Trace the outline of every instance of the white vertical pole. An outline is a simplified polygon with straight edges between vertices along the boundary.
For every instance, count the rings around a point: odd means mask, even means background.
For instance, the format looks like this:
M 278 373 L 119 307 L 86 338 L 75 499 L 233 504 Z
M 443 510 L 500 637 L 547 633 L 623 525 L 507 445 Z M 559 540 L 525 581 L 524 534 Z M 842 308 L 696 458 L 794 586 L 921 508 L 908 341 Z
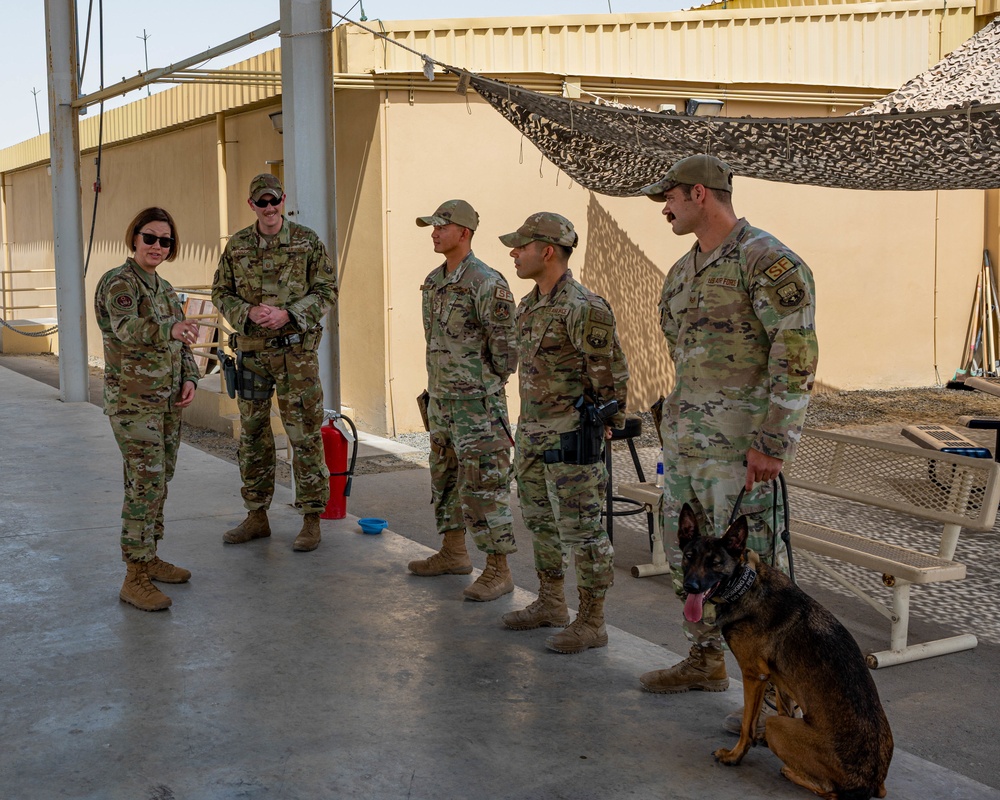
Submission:
M 45 0 L 46 38 L 49 68 L 48 78 L 50 121 L 50 153 L 56 284 L 60 380 L 60 397 L 65 402 L 87 402 L 89 398 L 89 376 L 87 360 L 87 337 L 81 202 L 78 116 L 71 104 L 79 94 L 75 10 L 73 0 Z
M 308 33 L 331 28 L 331 0 L 280 0 L 281 26 L 282 110 L 286 213 L 290 219 L 313 229 L 324 243 L 337 270 L 336 188 L 332 33 Z M 340 379 L 339 316 L 335 309 L 328 314 L 319 355 L 320 375 L 324 392 L 324 407 L 340 411 L 341 402 Z

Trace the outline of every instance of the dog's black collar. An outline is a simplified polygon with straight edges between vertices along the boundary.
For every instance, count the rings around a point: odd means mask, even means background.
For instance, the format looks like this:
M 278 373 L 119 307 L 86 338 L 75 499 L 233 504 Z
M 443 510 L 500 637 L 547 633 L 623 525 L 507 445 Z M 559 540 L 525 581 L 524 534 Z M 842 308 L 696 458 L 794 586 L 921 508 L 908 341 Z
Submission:
M 755 582 L 757 575 L 756 571 L 744 562 L 738 571 L 733 574 L 723 590 L 715 594 L 712 599 L 717 601 L 726 602 L 734 602 L 748 592 Z

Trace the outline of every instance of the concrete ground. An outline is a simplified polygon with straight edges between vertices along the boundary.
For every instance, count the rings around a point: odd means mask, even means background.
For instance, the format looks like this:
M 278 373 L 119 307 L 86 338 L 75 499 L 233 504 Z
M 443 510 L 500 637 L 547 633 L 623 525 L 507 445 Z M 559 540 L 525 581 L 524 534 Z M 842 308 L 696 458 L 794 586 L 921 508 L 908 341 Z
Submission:
M 468 575 L 423 579 L 408 574 L 404 564 L 436 547 L 426 470 L 409 469 L 355 477 L 346 520 L 323 521 L 323 544 L 314 553 L 294 553 L 290 547 L 300 521 L 289 506 L 291 491 L 279 486 L 272 511 L 272 538 L 240 546 L 223 546 L 220 533 L 243 517 L 236 466 L 185 445 L 170 490 L 163 555 L 195 572 L 188 585 L 165 587 L 175 603 L 168 612 L 144 614 L 116 599 L 125 569 L 117 557 L 122 467 L 107 421 L 93 404 L 62 404 L 55 389 L 0 366 L 0 675 L 0 799 L 66 798 L 169 800 L 185 798 L 686 798 L 809 797 L 778 775 L 779 762 L 762 746 L 751 751 L 738 769 L 714 764 L 711 751 L 734 740 L 720 730 L 721 718 L 742 703 L 738 683 L 729 692 L 660 696 L 638 690 L 639 673 L 676 662 L 688 650 L 679 629 L 680 608 L 665 577 L 631 578 L 630 565 L 648 560 L 637 518 L 616 524 L 616 583 L 608 599 L 610 647 L 571 657 L 545 650 L 546 631 L 510 632 L 499 625 L 500 614 L 531 601 L 536 584 L 527 536 L 516 514 L 521 551 L 511 558 L 518 590 L 490 604 L 463 602 Z M 995 714 L 998 642 L 983 638 L 976 650 L 874 672 L 898 748 L 886 783 L 891 798 L 1000 798 Z M 866 649 L 883 647 L 888 625 L 859 603 L 799 580 L 834 610 Z M 915 639 L 928 638 L 953 620 L 923 610 L 914 623 Z M 358 516 L 384 516 L 390 529 L 377 537 L 362 534 L 355 523 Z M 995 618 L 995 600 L 975 609 L 983 619 Z

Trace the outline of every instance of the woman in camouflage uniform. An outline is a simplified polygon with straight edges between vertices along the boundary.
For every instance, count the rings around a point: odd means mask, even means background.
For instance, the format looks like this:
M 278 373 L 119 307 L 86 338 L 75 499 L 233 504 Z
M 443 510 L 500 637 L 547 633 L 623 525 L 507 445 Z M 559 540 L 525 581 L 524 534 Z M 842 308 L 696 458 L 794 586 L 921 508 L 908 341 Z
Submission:
M 151 582 L 184 583 L 192 573 L 158 558 L 157 545 L 163 535 L 167 484 L 173 475 L 180 439 L 182 409 L 193 402 L 199 373 L 190 348 L 197 335 L 197 323 L 184 320 L 182 306 L 171 284 L 157 274 L 158 265 L 175 259 L 179 243 L 174 221 L 165 210 L 153 207 L 142 210 L 127 227 L 124 241 L 133 254 L 124 264 L 107 272 L 100 280 L 95 294 L 95 311 L 103 339 L 105 363 L 104 407 L 123 457 L 125 495 L 122 512 L 121 551 L 128 570 L 119 598 L 145 612 L 166 609 L 172 601 Z

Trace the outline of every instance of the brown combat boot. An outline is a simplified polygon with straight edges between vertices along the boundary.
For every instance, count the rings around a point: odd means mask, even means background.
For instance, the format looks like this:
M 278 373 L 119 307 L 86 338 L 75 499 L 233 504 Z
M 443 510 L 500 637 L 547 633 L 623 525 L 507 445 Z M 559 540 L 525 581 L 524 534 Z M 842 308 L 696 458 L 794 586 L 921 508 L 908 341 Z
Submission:
M 427 577 L 448 574 L 469 574 L 474 570 L 466 548 L 464 528 L 445 531 L 441 550 L 426 559 L 410 561 L 407 566 L 408 570 L 415 575 Z
M 725 691 L 730 683 L 726 673 L 724 654 L 721 648 L 705 647 L 695 644 L 691 647 L 689 657 L 670 668 L 648 672 L 640 676 L 640 682 L 644 690 L 654 693 L 678 693 L 692 690 L 715 691 Z
M 503 625 L 512 630 L 527 630 L 542 627 L 564 627 L 569 624 L 569 616 L 564 595 L 564 577 L 551 577 L 547 572 L 538 572 L 540 586 L 537 599 L 524 609 L 504 614 L 502 618 Z
M 578 587 L 580 606 L 577 618 L 562 631 L 548 638 L 545 643 L 547 648 L 562 653 L 573 654 L 583 652 L 587 649 L 607 646 L 608 639 L 603 610 L 605 597 L 595 597 L 591 590 Z
M 309 513 L 304 515 L 303 520 L 303 524 L 299 533 L 293 543 L 293 551 L 307 552 L 314 550 L 319 546 L 321 537 L 320 532 L 319 513 Z
M 140 562 L 127 562 L 127 573 L 119 595 L 121 600 L 143 611 L 157 611 L 167 609 L 172 603 L 171 599 L 160 591 L 151 581 L 148 572 L 148 564 Z
M 237 544 L 243 543 L 260 538 L 265 538 L 271 535 L 266 509 L 249 510 L 247 517 L 237 527 L 227 531 L 223 538 L 224 543 Z
M 186 583 L 191 577 L 191 571 L 174 565 L 161 559 L 156 555 L 152 560 L 146 564 L 149 577 L 153 580 L 160 582 L 174 584 Z
M 487 564 L 483 571 L 474 583 L 466 588 L 463 592 L 465 598 L 475 601 L 484 602 L 491 601 L 513 591 L 514 583 L 505 554 L 487 554 Z

